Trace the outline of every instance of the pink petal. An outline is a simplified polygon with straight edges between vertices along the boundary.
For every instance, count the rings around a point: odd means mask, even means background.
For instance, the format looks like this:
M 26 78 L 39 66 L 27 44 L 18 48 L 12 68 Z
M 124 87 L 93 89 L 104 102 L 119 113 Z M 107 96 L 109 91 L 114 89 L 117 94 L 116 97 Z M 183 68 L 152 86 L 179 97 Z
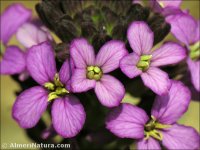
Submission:
M 31 18 L 31 11 L 30 9 L 26 9 L 23 5 L 19 4 L 12 4 L 2 13 L 0 18 L 1 28 L 1 33 L 0 38 L 3 42 L 5 45 L 14 33 L 15 35 L 15 33 L 20 26 L 26 22 Z
M 94 80 L 87 79 L 86 74 L 86 70 L 84 69 L 76 69 L 75 68 L 74 73 L 71 80 L 72 91 L 75 92 L 84 92 L 89 90 L 95 87 L 96 81 Z
M 13 46 L 8 46 L 6 50 L 4 55 L 3 56 L 2 61 L 0 63 L 0 74 L 8 74 L 10 75 L 22 73 L 25 70 L 26 66 L 25 53 L 18 48 L 19 47 Z
M 107 73 L 112 71 L 118 68 L 119 67 L 119 63 L 123 56 L 125 56 L 127 53 L 127 49 L 126 51 L 125 45 L 124 43 L 120 41 L 112 40 L 103 45 L 97 55 L 95 64 L 100 67 L 101 67 L 104 73 Z
M 65 138 L 70 138 L 76 136 L 80 131 L 83 127 L 85 121 L 86 115 L 83 107 L 79 100 L 74 96 L 66 96 L 68 97 L 56 99 L 53 104 L 52 109 L 52 119 L 53 125 L 58 134 L 59 134 Z
M 180 82 L 178 81 L 173 81 L 172 79 L 171 84 L 171 88 L 170 88 L 168 93 L 164 95 L 160 96 L 157 96 L 152 109 L 152 115 L 157 118 L 158 121 L 164 124 L 170 124 L 174 123 L 187 111 L 190 101 L 191 96 L 190 93 L 189 89 Z
M 72 60 L 68 59 L 66 59 L 66 60 L 63 64 L 59 72 L 60 81 L 64 84 L 66 84 L 71 77 L 72 77 L 72 73 L 74 72 L 74 65 Z
M 118 80 L 112 76 L 108 75 L 103 75 L 100 81 L 96 82 L 95 91 L 96 94 L 101 104 L 105 106 L 110 107 L 118 106 L 123 98 L 125 94 L 125 89 L 122 83 Z
M 187 60 L 188 67 L 190 71 L 191 77 L 192 82 L 194 86 L 197 91 L 200 91 L 200 61 L 192 61 L 189 57 Z
M 29 23 L 26 23 L 22 25 L 18 30 L 16 34 L 16 36 L 20 43 L 26 47 L 27 48 L 29 48 L 33 46 L 34 45 L 36 45 L 45 41 L 48 41 L 49 39 L 49 34 L 48 34 L 44 31 L 38 27 L 33 24 Z
M 200 142 L 199 144 L 200 138 L 200 137 L 198 133 L 194 128 L 181 125 L 176 124 L 174 125 L 166 131 L 162 132 L 163 136 L 163 140 L 162 142 L 164 146 L 168 149 L 192 150 L 195 150 L 200 148 Z
M 121 138 L 127 138 L 140 139 L 144 137 L 144 126 L 147 121 L 148 121 L 148 117 L 144 110 L 130 104 L 125 104 L 125 103 L 120 106 L 114 109 L 111 112 L 106 120 L 106 128 L 110 130 L 112 133 Z
M 78 68 L 86 68 L 87 66 L 94 65 L 95 57 L 95 55 L 93 47 L 89 44 L 87 40 L 82 38 L 77 39 L 73 40 L 73 41 L 70 46 L 70 51 L 71 57 L 72 57 L 75 64 L 75 67 Z
M 161 150 L 161 148 L 159 142 L 153 138 L 150 137 L 148 140 L 143 139 L 137 142 L 137 149 L 140 150 Z
M 161 47 L 153 52 L 152 54 L 153 56 L 151 60 L 151 66 L 162 66 L 166 65 L 175 64 L 183 60 L 186 56 L 186 51 L 183 47 L 178 44 L 171 42 L 167 42 L 169 43 L 166 43 Z
M 136 67 L 138 66 L 136 66 L 140 58 L 137 54 L 133 53 L 132 53 L 128 55 L 127 55 L 121 59 L 123 60 L 120 61 L 120 67 L 123 73 L 130 78 L 133 78 L 141 74 L 142 72 L 141 70 Z
M 127 37 L 131 47 L 135 53 L 139 54 L 137 55 L 147 54 L 149 53 L 153 45 L 154 35 L 150 28 L 149 27 L 145 22 L 139 21 L 134 21 L 129 27 L 127 33 Z
M 169 88 L 170 88 L 170 83 L 169 78 L 167 74 L 168 73 L 166 73 L 159 69 L 155 67 L 150 67 L 146 72 L 141 75 L 143 81 L 145 85 L 146 86 L 148 87 L 157 94 L 160 95 L 167 93 Z
M 12 113 L 13 117 L 19 124 L 22 128 L 31 128 L 35 126 L 39 120 L 44 111 L 46 110 L 48 102 L 48 94 L 46 90 L 39 86 L 36 86 L 26 90 L 19 95 L 16 100 L 13 107 Z
M 52 47 L 49 42 L 45 42 L 38 45 L 31 47 L 28 52 L 27 59 L 27 67 L 30 74 L 32 78 L 40 84 L 42 85 L 47 82 L 52 81 L 53 81 L 55 75 L 57 71 L 56 70 L 56 66 L 55 62 L 54 53 Z
M 171 15 L 165 19 L 168 21 L 166 22 L 170 23 L 171 27 L 171 31 L 176 38 L 180 41 L 187 45 L 191 44 L 196 41 L 195 40 L 197 28 L 197 23 L 193 17 L 188 14 L 182 13 L 180 13 L 176 15 Z

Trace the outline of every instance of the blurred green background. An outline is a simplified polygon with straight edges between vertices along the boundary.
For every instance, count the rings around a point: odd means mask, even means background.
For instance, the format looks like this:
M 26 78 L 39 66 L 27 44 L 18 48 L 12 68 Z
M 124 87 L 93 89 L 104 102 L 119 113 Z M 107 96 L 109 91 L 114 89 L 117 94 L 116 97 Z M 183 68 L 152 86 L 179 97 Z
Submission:
M 0 122 L 1 128 L 1 143 L 18 143 L 22 144 L 28 143 L 32 143 L 32 142 L 26 135 L 23 129 L 20 128 L 16 122 L 12 119 L 11 112 L 12 106 L 14 102 L 16 97 L 14 93 L 19 90 L 19 85 L 15 82 L 8 76 L 0 76 L 1 80 L 0 94 L 1 104 L 1 118 Z M 193 127 L 199 132 L 199 127 L 200 118 L 199 120 L 200 110 L 200 103 L 197 101 L 192 101 L 186 114 L 180 119 L 179 123 L 186 125 L 192 126 Z M 9 0 L 0 0 L 1 12 L 2 13 L 6 7 L 13 3 L 21 3 L 27 7 L 28 8 L 32 9 L 33 13 L 33 17 L 37 17 L 37 15 L 34 8 L 36 3 L 40 0 L 32 0 L 34 1 L 29 0 L 17 1 L 18 0 L 13 1 Z M 182 8 L 185 9 L 189 9 L 191 14 L 196 18 L 200 18 L 199 15 L 200 0 L 193 1 L 193 0 L 186 1 L 183 1 Z M 14 36 L 9 43 L 9 45 L 12 44 L 19 45 Z M 175 39 L 170 35 L 164 40 L 171 39 Z M 130 95 L 126 95 L 125 99 L 130 99 Z M 55 36 L 57 43 L 59 40 Z

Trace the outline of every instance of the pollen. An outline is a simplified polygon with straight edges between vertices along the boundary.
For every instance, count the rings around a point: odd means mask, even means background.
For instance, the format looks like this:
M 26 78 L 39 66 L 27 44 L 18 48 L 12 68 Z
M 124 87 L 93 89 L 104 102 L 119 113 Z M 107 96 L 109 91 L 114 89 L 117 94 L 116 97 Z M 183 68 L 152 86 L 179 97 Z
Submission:
M 163 137 L 162 133 L 159 131 L 163 129 L 170 128 L 171 126 L 172 125 L 162 124 L 156 121 L 156 118 L 153 116 L 151 116 L 151 118 L 149 122 L 145 125 L 144 129 L 145 139 L 149 139 L 149 137 L 152 137 L 160 141 L 162 141 Z
M 49 92 L 48 97 L 48 101 L 51 101 L 57 98 L 67 95 L 69 92 L 64 86 L 61 82 L 59 78 L 59 76 L 56 72 L 54 79 L 54 81 L 52 82 L 46 82 L 44 85 L 44 86 Z
M 150 61 L 152 57 L 152 55 L 142 55 L 140 58 L 139 62 L 137 64 L 137 68 L 143 71 L 145 71 L 149 68 L 150 64 Z
M 88 66 L 87 69 L 87 74 L 86 75 L 88 79 L 93 80 L 98 80 L 96 81 L 100 80 L 103 74 L 103 73 L 100 67 L 96 66 Z

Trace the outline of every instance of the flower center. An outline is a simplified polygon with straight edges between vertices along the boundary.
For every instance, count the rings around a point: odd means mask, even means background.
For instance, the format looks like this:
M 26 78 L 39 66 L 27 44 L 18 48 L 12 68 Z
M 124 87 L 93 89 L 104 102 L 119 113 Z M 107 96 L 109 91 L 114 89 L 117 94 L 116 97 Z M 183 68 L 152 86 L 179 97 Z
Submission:
M 195 61 L 200 59 L 200 41 L 199 41 L 194 44 L 189 46 L 190 51 L 189 55 L 191 59 Z
M 161 131 L 160 133 L 159 129 L 163 129 L 171 127 L 170 125 L 162 124 L 156 121 L 156 118 L 153 116 L 151 116 L 151 118 L 149 122 L 145 125 L 144 129 L 145 139 L 149 139 L 150 136 L 156 139 L 161 141 L 163 137 Z
M 60 81 L 58 73 L 56 73 L 54 77 L 54 81 L 52 82 L 46 82 L 44 85 L 44 86 L 49 92 L 48 97 L 48 101 L 50 101 L 60 97 L 63 96 L 67 95 L 69 92 Z
M 96 66 L 88 66 L 87 69 L 87 75 L 86 73 L 87 78 L 93 80 L 98 80 L 96 81 L 100 80 L 103 74 L 103 73 L 100 67 Z
M 139 62 L 137 64 L 137 68 L 143 71 L 145 71 L 149 68 L 151 57 L 152 59 L 152 55 L 142 55 L 140 58 Z

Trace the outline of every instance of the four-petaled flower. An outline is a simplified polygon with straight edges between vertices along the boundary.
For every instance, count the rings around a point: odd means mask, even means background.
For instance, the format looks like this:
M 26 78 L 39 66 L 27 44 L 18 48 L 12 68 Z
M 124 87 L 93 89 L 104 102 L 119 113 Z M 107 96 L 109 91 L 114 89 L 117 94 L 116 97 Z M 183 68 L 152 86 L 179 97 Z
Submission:
M 117 136 L 123 138 L 128 138 L 137 139 L 137 146 L 139 150 L 143 150 L 147 149 L 152 150 L 154 149 L 157 150 L 161 149 L 159 142 L 161 142 L 168 149 L 187 149 L 185 150 L 192 149 L 190 150 L 198 149 L 200 145 L 199 144 L 200 137 L 197 131 L 191 127 L 189 127 L 177 124 L 176 121 L 187 111 L 189 104 L 191 98 L 189 89 L 182 84 L 181 82 L 177 81 L 172 81 L 171 87 L 168 94 L 160 96 L 158 96 L 155 100 L 153 107 L 151 111 L 151 118 L 148 117 L 144 110 L 138 107 L 134 106 L 130 104 L 123 104 L 119 107 L 114 109 L 110 114 L 107 119 L 106 124 L 107 129 L 108 129 Z
M 192 82 L 197 91 L 200 91 L 200 21 L 196 21 L 193 17 L 188 14 L 184 13 L 180 13 L 178 14 L 169 16 L 166 20 L 170 23 L 171 27 L 171 31 L 176 38 L 181 42 L 184 43 L 188 50 L 188 52 L 187 63 L 191 74 Z
M 124 86 L 117 79 L 112 76 L 106 74 L 112 71 L 119 67 L 119 62 L 121 58 L 127 54 L 124 43 L 119 41 L 112 40 L 103 45 L 95 58 L 95 53 L 93 47 L 84 39 L 75 39 L 71 44 L 70 49 L 70 53 L 75 65 L 75 69 L 74 73 L 72 77 L 72 88 L 73 92 L 84 92 L 90 89 L 94 88 L 97 96 L 102 105 L 109 107 L 118 106 L 124 96 L 125 92 Z
M 68 60 L 65 61 L 60 70 L 59 73 L 57 73 L 53 50 L 51 46 L 47 41 L 38 45 L 32 47 L 28 50 L 27 59 L 27 68 L 31 76 L 41 86 L 36 86 L 26 90 L 20 94 L 14 104 L 12 113 L 14 118 L 19 124 L 23 128 L 31 128 L 35 126 L 43 113 L 47 108 L 48 103 L 53 100 L 52 108 L 51 113 L 53 126 L 57 132 L 59 134 L 67 138 L 77 135 L 82 128 L 86 117 L 84 109 L 82 105 L 76 97 L 71 94 L 70 81 L 71 74 L 73 67 L 73 63 Z
M 186 53 L 184 48 L 179 45 L 175 43 L 171 42 L 166 43 L 158 49 L 156 50 L 152 50 L 154 36 L 152 31 L 150 29 L 147 24 L 141 21 L 136 21 L 132 23 L 128 29 L 127 33 L 127 37 L 131 47 L 134 52 L 122 58 L 121 62 L 120 63 L 120 67 L 123 73 L 127 75 L 129 78 L 133 78 L 139 75 L 141 75 L 142 81 L 143 79 L 144 84 L 157 94 L 160 95 L 167 93 L 170 86 L 170 84 L 168 74 L 159 69 L 158 67 L 177 63 L 184 59 L 186 57 Z

